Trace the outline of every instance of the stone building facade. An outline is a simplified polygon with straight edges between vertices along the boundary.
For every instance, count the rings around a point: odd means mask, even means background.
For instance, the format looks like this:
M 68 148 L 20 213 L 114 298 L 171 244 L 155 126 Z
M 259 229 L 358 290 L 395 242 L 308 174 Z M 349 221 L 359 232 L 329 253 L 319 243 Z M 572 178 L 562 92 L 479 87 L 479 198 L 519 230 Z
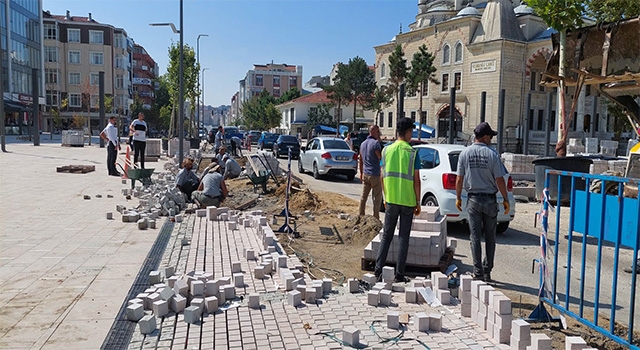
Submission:
M 523 152 L 524 133 L 528 130 L 530 153 L 544 154 L 545 120 L 549 119 L 551 137 L 548 144 L 551 150 L 557 139 L 555 109 L 556 93 L 551 89 L 538 85 L 552 52 L 551 36 L 554 32 L 525 5 L 519 5 L 508 0 L 469 1 L 465 8 L 460 0 L 420 0 L 416 21 L 409 26 L 410 31 L 396 35 L 390 42 L 375 47 L 376 57 L 376 79 L 379 85 L 387 85 L 389 81 L 389 57 L 397 45 L 401 45 L 409 67 L 413 55 L 423 43 L 435 57 L 434 64 L 439 85 L 429 83 L 428 89 L 422 93 L 423 105 L 422 122 L 435 128 L 440 142 L 448 135 L 450 99 L 450 89 L 455 87 L 455 129 L 457 142 L 467 143 L 472 141 L 473 129 L 480 122 L 482 94 L 486 92 L 485 117 L 495 130 L 498 126 L 499 102 L 500 90 L 505 89 L 503 131 L 502 135 L 503 151 Z M 581 137 L 590 132 L 586 119 L 595 114 L 598 118 L 596 125 L 596 136 L 606 137 L 608 121 L 606 117 L 606 105 L 599 102 L 599 98 L 583 90 L 580 95 L 576 121 L 570 130 L 570 137 Z M 397 117 L 395 101 L 375 118 L 385 134 L 392 135 Z M 419 93 L 413 96 L 404 96 L 404 115 L 418 121 Z M 570 108 L 573 92 L 569 90 L 566 100 L 567 107 Z M 526 103 L 530 94 L 531 104 Z

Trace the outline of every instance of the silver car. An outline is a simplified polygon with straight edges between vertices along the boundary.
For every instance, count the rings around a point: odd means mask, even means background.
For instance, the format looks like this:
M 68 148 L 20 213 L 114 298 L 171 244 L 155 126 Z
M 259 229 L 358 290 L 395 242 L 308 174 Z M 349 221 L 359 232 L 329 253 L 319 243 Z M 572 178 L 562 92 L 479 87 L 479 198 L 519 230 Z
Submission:
M 357 171 L 357 153 L 351 150 L 345 141 L 341 138 L 329 137 L 317 137 L 312 139 L 308 142 L 306 147 L 301 147 L 301 150 L 298 162 L 298 169 L 301 174 L 309 170 L 313 171 L 313 176 L 317 179 L 326 174 L 333 175 L 339 174 L 345 175 L 350 182 L 354 179 Z

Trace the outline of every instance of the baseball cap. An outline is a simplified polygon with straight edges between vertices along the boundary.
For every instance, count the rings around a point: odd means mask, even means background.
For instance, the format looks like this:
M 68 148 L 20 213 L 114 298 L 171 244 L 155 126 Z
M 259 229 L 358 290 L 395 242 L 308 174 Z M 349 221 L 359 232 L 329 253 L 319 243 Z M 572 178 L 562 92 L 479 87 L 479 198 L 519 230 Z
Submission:
M 493 130 L 487 122 L 483 122 L 479 124 L 478 124 L 474 130 L 474 133 L 477 138 L 482 137 L 486 135 L 496 136 L 497 132 Z
M 398 120 L 396 126 L 396 131 L 399 135 L 403 134 L 408 130 L 415 128 L 415 125 L 412 119 L 407 117 L 403 117 Z

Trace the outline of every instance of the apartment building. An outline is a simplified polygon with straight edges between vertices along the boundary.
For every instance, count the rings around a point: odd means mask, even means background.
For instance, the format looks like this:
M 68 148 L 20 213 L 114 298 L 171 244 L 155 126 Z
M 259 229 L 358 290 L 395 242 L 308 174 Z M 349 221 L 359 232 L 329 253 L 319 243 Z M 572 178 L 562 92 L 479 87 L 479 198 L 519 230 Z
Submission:
M 94 133 L 102 127 L 99 123 L 99 73 L 104 71 L 104 81 L 105 95 L 113 98 L 113 108 L 107 111 L 107 115 L 115 114 L 122 117 L 127 117 L 129 107 L 132 102 L 132 64 L 133 42 L 124 29 L 114 27 L 108 24 L 100 23 L 93 19 L 91 13 L 86 16 L 72 16 L 68 10 L 66 15 L 54 15 L 46 11 L 43 16 L 44 40 L 44 60 L 46 107 L 45 118 L 51 118 L 53 112 L 58 111 L 62 118 L 63 128 L 69 124 L 74 115 L 89 117 L 90 128 Z
M 32 122 L 26 112 L 32 102 L 32 69 L 38 69 L 39 103 L 44 103 L 44 96 L 42 86 L 43 71 L 42 66 L 42 39 L 40 29 L 42 25 L 42 0 L 0 0 L 0 33 L 2 45 L 0 58 L 2 69 L 5 113 L 4 117 L 6 134 L 24 134 L 28 132 L 27 124 Z
M 134 44 L 133 51 L 133 77 L 132 81 L 133 85 L 133 95 L 141 99 L 145 108 L 150 109 L 155 102 L 155 81 L 158 76 L 159 69 L 156 63 L 144 48 L 138 44 Z
M 302 92 L 302 66 L 289 65 L 285 64 L 276 64 L 272 63 L 263 65 L 254 64 L 253 69 L 248 71 L 244 79 L 240 81 L 240 105 L 244 102 L 260 94 L 263 90 L 267 90 L 273 97 L 278 98 L 291 89 L 295 87 Z
M 424 44 L 435 57 L 436 77 L 440 84 L 429 83 L 425 91 L 404 98 L 404 115 L 436 128 L 438 137 L 447 137 L 449 124 L 451 88 L 455 88 L 454 127 L 458 138 L 466 140 L 472 136 L 474 127 L 480 122 L 482 94 L 486 94 L 486 120 L 496 129 L 498 124 L 500 90 L 505 89 L 503 146 L 505 151 L 518 152 L 522 149 L 525 122 L 529 130 L 529 150 L 540 154 L 544 153 L 544 129 L 543 122 L 548 116 L 553 131 L 556 124 L 556 94 L 548 88 L 538 85 L 553 50 L 550 36 L 554 33 L 532 9 L 519 1 L 497 0 L 487 2 L 483 0 L 470 0 L 465 7 L 460 1 L 449 0 L 434 2 L 426 0 L 420 0 L 414 23 L 410 24 L 410 31 L 398 34 L 389 42 L 375 47 L 376 57 L 376 80 L 380 86 L 388 84 L 390 76 L 389 57 L 399 43 L 409 64 L 418 47 Z M 582 122 L 592 114 L 598 119 L 595 125 L 596 137 L 607 138 L 612 135 L 608 133 L 606 104 L 595 94 L 582 90 L 570 137 L 581 137 L 586 130 L 575 127 L 590 124 Z M 385 134 L 392 134 L 398 117 L 395 102 L 376 116 L 376 120 Z M 556 142 L 557 134 L 552 131 L 549 147 Z M 420 98 L 423 106 L 422 115 L 418 115 Z M 567 108 L 570 108 L 571 98 L 566 98 Z M 527 107 L 527 98 L 531 95 L 531 104 Z M 570 95 L 575 93 L 569 88 Z

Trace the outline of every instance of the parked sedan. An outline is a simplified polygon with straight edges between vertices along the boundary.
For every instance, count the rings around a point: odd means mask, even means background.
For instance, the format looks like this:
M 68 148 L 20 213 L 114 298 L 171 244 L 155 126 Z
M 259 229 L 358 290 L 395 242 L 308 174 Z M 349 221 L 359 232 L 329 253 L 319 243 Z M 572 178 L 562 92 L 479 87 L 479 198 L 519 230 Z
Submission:
M 301 174 L 310 169 L 313 173 L 313 177 L 317 179 L 326 174 L 333 175 L 345 175 L 349 181 L 353 180 L 356 174 L 357 168 L 357 153 L 351 151 L 346 142 L 342 138 L 328 137 L 317 137 L 310 140 L 306 147 L 301 147 L 301 152 L 298 161 L 298 169 Z
M 267 149 L 270 150 L 273 148 L 273 145 L 279 136 L 279 134 L 267 132 L 265 131 L 266 132 L 262 132 L 262 134 L 259 140 L 258 141 L 258 148 L 261 150 Z
M 261 136 L 262 133 L 260 131 L 256 130 L 251 130 L 247 133 L 246 137 L 248 137 L 250 142 L 253 144 L 257 144 L 258 141 Z
M 439 206 L 441 213 L 447 216 L 447 222 L 465 222 L 469 219 L 466 207 L 468 197 L 466 191 L 462 191 L 462 212 L 458 211 L 455 205 L 456 197 L 455 187 L 458 158 L 465 146 L 444 144 L 415 145 L 421 164 L 420 176 L 421 180 L 421 204 L 427 206 Z M 513 183 L 511 176 L 507 174 L 505 178 L 510 206 L 510 212 L 505 215 L 502 209 L 503 196 L 498 192 L 497 199 L 499 206 L 497 232 L 502 233 L 507 230 L 510 222 L 515 218 L 515 200 L 512 193 Z
M 289 147 L 291 150 L 291 158 L 298 158 L 300 153 L 300 145 L 297 137 L 289 135 L 280 135 L 276 141 L 273 146 L 273 152 L 276 158 L 283 156 L 288 157 L 288 153 Z

